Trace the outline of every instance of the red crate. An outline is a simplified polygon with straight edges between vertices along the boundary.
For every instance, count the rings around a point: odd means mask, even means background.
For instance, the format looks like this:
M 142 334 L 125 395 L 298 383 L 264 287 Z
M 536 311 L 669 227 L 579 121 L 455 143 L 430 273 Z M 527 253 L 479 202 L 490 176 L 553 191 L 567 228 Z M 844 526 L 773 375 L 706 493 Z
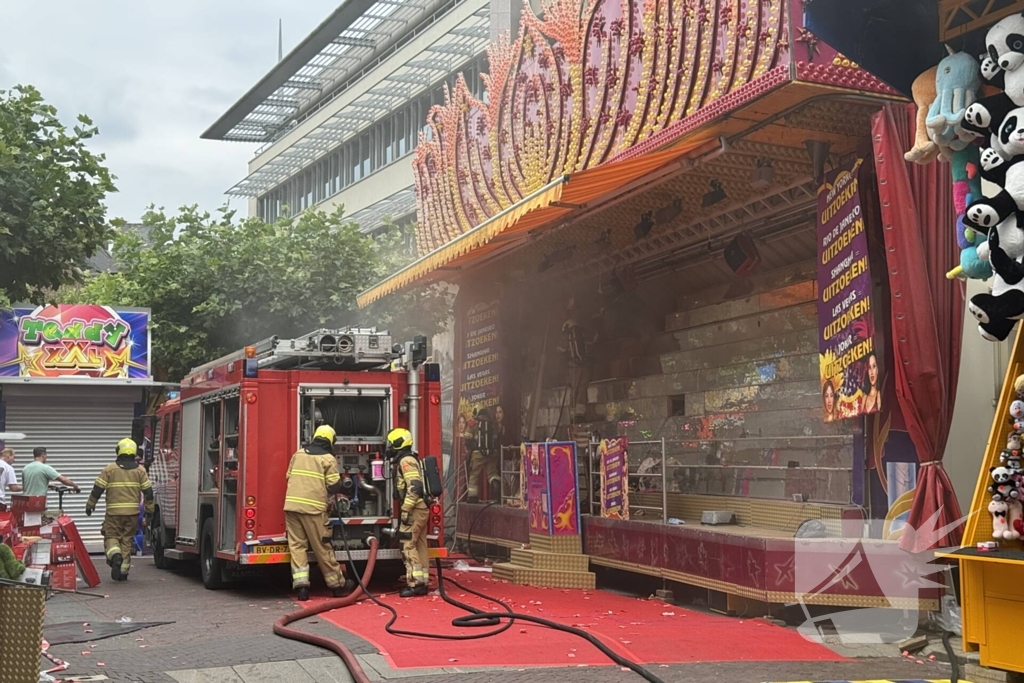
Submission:
M 24 558 L 27 551 L 31 544 L 22 542 L 17 544 L 13 546 L 13 550 L 15 557 L 18 561 L 22 561 Z
M 11 494 L 11 510 L 16 515 L 27 512 L 43 512 L 46 508 L 47 496 L 28 496 L 21 494 Z
M 51 561 L 57 565 L 75 562 L 75 551 L 74 544 L 69 542 L 58 542 L 54 541 L 51 546 Z
M 77 585 L 77 573 L 75 565 L 72 563 L 51 564 L 48 568 L 51 572 L 50 586 L 54 588 L 66 590 L 75 590 Z
M 26 537 L 41 538 L 41 530 L 40 526 L 33 526 L 29 527 L 23 526 L 19 528 L 19 530 L 22 536 Z

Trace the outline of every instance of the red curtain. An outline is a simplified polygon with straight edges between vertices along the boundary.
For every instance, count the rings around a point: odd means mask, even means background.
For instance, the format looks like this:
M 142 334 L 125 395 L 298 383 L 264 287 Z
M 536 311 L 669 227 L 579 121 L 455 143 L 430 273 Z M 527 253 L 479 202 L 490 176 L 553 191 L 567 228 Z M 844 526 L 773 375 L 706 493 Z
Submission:
M 959 282 L 946 279 L 945 273 L 960 261 L 954 231 L 956 217 L 952 201 L 952 179 L 949 165 L 935 162 L 923 166 L 904 162 L 903 153 L 913 145 L 916 110 L 913 105 L 887 105 L 872 118 L 872 137 L 891 295 L 892 363 L 897 398 L 920 462 L 916 489 L 906 530 L 899 541 L 902 549 L 912 552 L 959 545 L 962 536 L 961 513 L 951 482 L 941 463 L 951 425 L 958 377 L 964 316 L 964 294 Z

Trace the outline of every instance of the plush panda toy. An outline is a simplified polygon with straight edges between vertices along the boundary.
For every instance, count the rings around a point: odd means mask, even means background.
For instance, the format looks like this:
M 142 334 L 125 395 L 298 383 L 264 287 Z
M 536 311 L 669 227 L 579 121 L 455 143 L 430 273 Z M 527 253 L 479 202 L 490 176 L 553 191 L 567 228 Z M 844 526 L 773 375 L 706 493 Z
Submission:
M 1017 216 L 1015 211 L 1008 219 L 999 224 L 998 228 L 990 231 L 988 240 L 978 247 L 978 258 L 990 261 L 995 274 L 991 293 L 983 292 L 972 297 L 968 309 L 978 322 L 980 335 L 990 341 L 1002 341 L 1008 338 L 1018 320 L 1024 318 L 1024 243 L 1024 232 L 1018 227 Z M 1003 240 L 1010 242 L 1007 246 L 1003 246 Z
M 990 475 L 992 482 L 988 488 L 989 493 L 992 494 L 993 500 L 1000 501 L 1016 501 L 1020 499 L 1021 495 L 1019 485 L 1014 474 L 1008 469 L 1004 467 L 994 467 L 990 469 Z
M 1010 109 L 1024 105 L 1024 51 L 1024 14 L 1018 13 L 1009 16 L 992 26 L 986 36 L 986 54 L 980 65 L 981 76 L 986 83 L 1002 89 L 1002 93 L 981 99 L 967 107 L 962 126 L 965 130 L 983 137 L 997 133 L 999 123 Z
M 1015 212 L 1024 211 L 1024 156 L 1024 106 L 1011 110 L 1007 113 L 997 135 L 993 137 L 992 146 L 981 154 L 981 178 L 1001 187 L 1001 191 L 995 197 L 975 199 L 967 208 L 964 218 L 966 225 L 985 233 L 1008 218 Z

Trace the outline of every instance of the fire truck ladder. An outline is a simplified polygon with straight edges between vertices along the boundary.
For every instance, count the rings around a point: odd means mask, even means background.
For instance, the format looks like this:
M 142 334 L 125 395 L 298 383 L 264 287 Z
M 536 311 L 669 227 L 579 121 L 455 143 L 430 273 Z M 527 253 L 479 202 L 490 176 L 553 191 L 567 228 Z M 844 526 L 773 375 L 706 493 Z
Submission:
M 251 357 L 260 369 L 281 369 L 332 366 L 353 370 L 369 369 L 385 365 L 401 355 L 392 348 L 392 338 L 389 332 L 370 328 L 341 328 L 337 329 L 320 329 L 292 339 L 283 339 L 275 335 L 250 346 L 254 351 Z M 246 360 L 246 350 L 242 349 L 195 368 L 191 374 L 212 376 L 214 369 Z

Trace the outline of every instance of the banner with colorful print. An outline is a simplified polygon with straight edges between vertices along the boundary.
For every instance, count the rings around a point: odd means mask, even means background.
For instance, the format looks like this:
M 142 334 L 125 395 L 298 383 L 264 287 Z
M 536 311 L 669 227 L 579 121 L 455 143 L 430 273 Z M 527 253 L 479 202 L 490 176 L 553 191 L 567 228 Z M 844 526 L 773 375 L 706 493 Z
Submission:
M 579 535 L 581 530 L 578 488 L 578 472 L 575 442 L 523 443 L 523 449 L 528 496 L 527 503 L 530 525 L 530 533 L 548 535 Z
M 578 487 L 578 466 L 575 442 L 557 442 L 544 444 L 547 450 L 549 487 L 552 503 L 552 535 L 577 535 L 581 533 Z
M 548 484 L 547 459 L 544 444 L 538 443 L 524 443 L 522 446 L 523 460 L 525 467 L 525 485 L 529 516 L 530 533 L 549 535 L 551 530 L 550 498 Z
M 863 160 L 858 160 L 831 172 L 818 191 L 818 269 L 817 273 L 820 368 L 824 422 L 830 422 L 876 412 L 881 408 L 881 370 L 876 351 L 876 339 L 866 227 L 859 190 L 859 174 Z
M 0 378 L 62 379 L 151 380 L 150 355 L 150 311 L 140 309 L 117 309 L 96 305 L 55 305 L 34 307 L 17 307 L 12 310 L 0 311 Z
M 605 518 L 629 520 L 628 485 L 628 437 L 620 437 L 613 439 L 604 439 L 599 442 L 599 454 L 601 488 L 600 492 L 601 516 Z

